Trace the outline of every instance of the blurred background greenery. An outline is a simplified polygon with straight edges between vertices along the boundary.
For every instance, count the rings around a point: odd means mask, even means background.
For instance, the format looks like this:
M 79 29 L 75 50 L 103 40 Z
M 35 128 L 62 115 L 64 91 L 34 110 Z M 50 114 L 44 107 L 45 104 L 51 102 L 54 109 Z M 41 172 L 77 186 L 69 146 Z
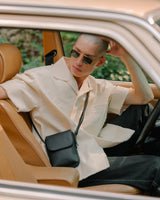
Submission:
M 20 49 L 23 61 L 23 65 L 21 71 L 22 72 L 26 71 L 24 70 L 30 69 L 34 67 L 43 66 L 44 64 L 43 40 L 43 36 L 41 31 L 37 30 L 15 29 L 0 29 L 0 43 L 11 43 L 18 47 Z M 130 81 L 130 76 L 125 66 L 121 60 L 122 59 L 118 58 L 108 55 L 106 55 L 106 62 L 99 68 L 95 69 L 92 75 L 97 78 L 101 78 L 111 80 Z M 65 56 L 69 57 L 70 55 L 70 49 L 71 51 L 73 45 L 77 39 L 79 35 L 79 34 L 75 33 L 65 32 L 61 32 L 61 35 L 64 48 Z

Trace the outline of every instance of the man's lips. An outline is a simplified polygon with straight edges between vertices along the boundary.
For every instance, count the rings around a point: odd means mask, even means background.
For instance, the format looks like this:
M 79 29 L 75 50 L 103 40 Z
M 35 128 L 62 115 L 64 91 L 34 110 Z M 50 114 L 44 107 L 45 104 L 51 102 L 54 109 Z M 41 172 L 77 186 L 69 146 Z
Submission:
M 73 65 L 73 70 L 76 71 L 81 72 L 81 71 L 78 67 L 74 66 Z

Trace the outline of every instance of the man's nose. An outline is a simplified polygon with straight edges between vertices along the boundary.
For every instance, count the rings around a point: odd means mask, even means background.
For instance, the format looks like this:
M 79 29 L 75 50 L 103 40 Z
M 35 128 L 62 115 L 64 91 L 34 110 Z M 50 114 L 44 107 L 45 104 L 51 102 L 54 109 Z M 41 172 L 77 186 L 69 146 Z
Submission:
M 80 55 L 76 60 L 76 64 L 80 66 L 83 64 L 83 55 Z

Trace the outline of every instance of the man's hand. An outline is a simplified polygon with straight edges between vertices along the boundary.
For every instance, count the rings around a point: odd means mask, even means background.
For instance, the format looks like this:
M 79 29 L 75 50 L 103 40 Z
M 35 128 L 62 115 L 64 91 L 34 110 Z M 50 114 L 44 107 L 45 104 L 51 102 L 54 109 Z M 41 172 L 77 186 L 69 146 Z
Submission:
M 0 87 L 0 100 L 5 99 L 9 98 L 8 97 L 8 96 L 4 88 L 2 87 Z
M 107 54 L 118 57 L 122 57 L 126 55 L 127 53 L 124 48 L 123 48 L 117 43 L 111 40 L 109 41 L 110 43 L 110 50 L 107 50 L 106 53 Z

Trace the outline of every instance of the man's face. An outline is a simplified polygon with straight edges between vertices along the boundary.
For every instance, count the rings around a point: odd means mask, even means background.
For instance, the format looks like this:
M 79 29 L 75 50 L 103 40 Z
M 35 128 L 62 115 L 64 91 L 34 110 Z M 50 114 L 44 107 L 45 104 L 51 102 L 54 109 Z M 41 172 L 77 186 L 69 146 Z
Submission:
M 99 53 L 98 52 L 98 48 L 99 46 L 92 43 L 87 40 L 81 36 L 80 37 L 77 41 L 73 47 L 73 54 L 71 54 L 70 63 L 70 64 L 69 68 L 72 74 L 75 78 L 77 77 L 81 78 L 85 77 L 84 78 L 91 74 L 96 67 L 99 67 L 99 65 L 101 57 Z M 92 61 L 91 64 L 90 63 L 89 65 L 90 61 Z

